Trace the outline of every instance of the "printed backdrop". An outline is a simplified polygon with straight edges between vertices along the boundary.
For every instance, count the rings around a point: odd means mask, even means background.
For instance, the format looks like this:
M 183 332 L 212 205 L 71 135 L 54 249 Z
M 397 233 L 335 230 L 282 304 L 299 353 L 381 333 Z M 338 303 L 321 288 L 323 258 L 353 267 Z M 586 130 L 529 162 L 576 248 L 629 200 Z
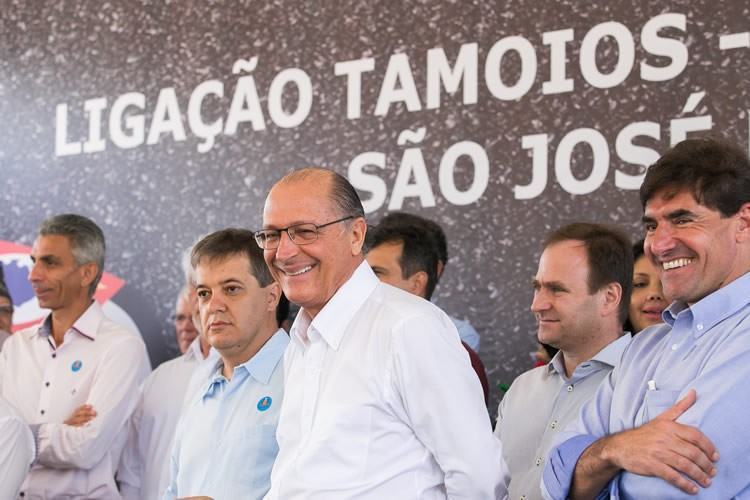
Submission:
M 176 353 L 168 318 L 181 282 L 180 253 L 202 234 L 228 226 L 260 228 L 263 201 L 269 187 L 288 170 L 309 165 L 327 166 L 347 176 L 360 192 L 372 224 L 390 210 L 408 210 L 439 221 L 449 236 L 450 260 L 434 300 L 452 315 L 469 319 L 482 336 L 481 354 L 493 385 L 492 406 L 500 399 L 499 383 L 507 383 L 532 364 L 528 353 L 535 348 L 530 286 L 545 233 L 567 222 L 585 220 L 620 224 L 634 236 L 640 234 L 638 188 L 646 166 L 671 144 L 694 134 L 719 133 L 747 147 L 749 130 L 750 7 L 743 1 L 543 2 L 366 2 L 134 1 L 101 3 L 4 0 L 0 17 L 0 173 L 0 238 L 7 248 L 30 247 L 39 221 L 52 214 L 72 211 L 90 216 L 104 228 L 108 245 L 107 269 L 123 287 L 111 298 L 146 338 L 154 364 Z M 22 261 L 8 253 L 2 260 L 18 276 Z M 16 303 L 29 301 L 22 288 Z

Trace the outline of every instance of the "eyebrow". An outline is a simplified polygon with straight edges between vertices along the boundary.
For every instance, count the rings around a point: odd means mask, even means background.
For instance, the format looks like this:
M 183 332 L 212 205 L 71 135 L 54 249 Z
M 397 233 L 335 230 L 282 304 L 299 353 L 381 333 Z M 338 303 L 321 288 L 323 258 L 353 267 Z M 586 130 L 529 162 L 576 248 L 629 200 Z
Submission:
M 244 284 L 240 279 L 234 278 L 228 278 L 218 283 L 220 285 L 225 285 L 233 283 L 242 284 L 240 285 Z M 196 289 L 201 288 L 211 288 L 210 286 L 205 284 L 199 283 L 195 284 Z
M 668 220 L 673 220 L 678 218 L 687 216 L 691 217 L 695 217 L 698 215 L 694 212 L 686 209 L 677 209 L 673 211 L 666 214 L 665 217 Z M 645 215 L 641 219 L 642 223 L 655 222 L 655 218 Z
M 536 279 L 532 279 L 532 285 L 536 288 L 550 288 L 555 287 L 561 289 L 565 291 L 569 291 L 571 289 L 559 281 L 540 281 Z
M 55 255 L 51 254 L 46 254 L 44 255 L 38 256 L 30 255 L 32 262 L 41 261 L 47 263 L 53 262 L 52 263 L 61 261 L 62 260 Z

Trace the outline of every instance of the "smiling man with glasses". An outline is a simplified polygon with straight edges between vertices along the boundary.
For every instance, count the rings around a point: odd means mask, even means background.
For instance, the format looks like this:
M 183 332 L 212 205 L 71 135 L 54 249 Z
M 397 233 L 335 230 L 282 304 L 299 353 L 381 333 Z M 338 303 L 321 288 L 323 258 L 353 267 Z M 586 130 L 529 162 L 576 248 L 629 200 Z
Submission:
M 499 444 L 493 436 L 480 385 L 451 320 L 430 302 L 379 281 L 362 256 L 367 224 L 358 194 L 346 179 L 330 170 L 310 168 L 289 173 L 272 188 L 264 204 L 263 229 L 255 233 L 257 243 L 263 248 L 266 263 L 290 301 L 302 307 L 290 331 L 291 342 L 285 356 L 285 394 L 277 434 L 280 452 L 274 465 L 268 499 L 337 498 L 496 498 L 500 492 Z

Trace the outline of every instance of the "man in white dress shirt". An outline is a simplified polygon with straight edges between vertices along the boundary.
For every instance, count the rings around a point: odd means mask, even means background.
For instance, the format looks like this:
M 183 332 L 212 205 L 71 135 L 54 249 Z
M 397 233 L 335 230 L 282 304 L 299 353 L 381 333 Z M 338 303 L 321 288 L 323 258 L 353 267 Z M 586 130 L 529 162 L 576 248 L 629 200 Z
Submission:
M 262 230 L 255 233 L 269 267 L 290 301 L 302 306 L 290 333 L 291 341 L 285 357 L 285 394 L 277 434 L 280 449 L 272 474 L 268 499 L 386 499 L 443 498 L 490 499 L 502 494 L 499 474 L 500 448 L 492 432 L 480 385 L 449 316 L 427 301 L 379 281 L 364 259 L 362 248 L 367 228 L 358 194 L 345 178 L 326 169 L 311 168 L 293 172 L 274 185 L 265 202 Z
M 71 498 L 120 498 L 113 476 L 126 438 L 126 423 L 136 404 L 139 386 L 149 371 L 149 364 L 144 343 L 139 337 L 107 319 L 93 296 L 103 271 L 105 247 L 103 233 L 95 223 L 80 215 L 64 214 L 43 221 L 31 252 L 32 266 L 29 279 L 40 306 L 52 310 L 41 325 L 17 332 L 6 343 L 0 356 L 0 394 L 15 406 L 30 426 L 36 442 L 37 456 L 21 490 L 23 497 L 36 499 Z
M 203 336 L 198 334 L 197 325 L 193 325 L 193 317 L 198 308 L 193 284 L 188 284 L 180 291 L 176 304 L 174 323 L 178 344 L 182 352 L 181 356 L 163 363 L 150 374 L 143 385 L 138 404 L 130 420 L 130 432 L 117 475 L 123 498 L 133 500 L 160 498 L 169 484 L 169 459 L 174 435 L 191 379 L 198 368 L 210 360 L 215 360 L 217 356 Z M 192 342 L 185 345 L 185 351 L 181 341 L 193 336 Z

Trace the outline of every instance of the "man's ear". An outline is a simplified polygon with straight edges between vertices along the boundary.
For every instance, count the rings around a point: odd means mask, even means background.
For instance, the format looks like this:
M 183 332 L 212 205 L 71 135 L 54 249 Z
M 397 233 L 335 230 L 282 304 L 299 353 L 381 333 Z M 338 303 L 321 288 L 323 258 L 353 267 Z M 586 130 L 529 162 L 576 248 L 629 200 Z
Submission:
M 352 255 L 355 256 L 362 254 L 367 229 L 367 225 L 363 217 L 358 217 L 350 224 L 352 224 L 350 232 L 350 243 Z
M 750 241 L 750 202 L 749 202 L 742 205 L 736 215 L 738 219 L 736 242 Z
M 426 298 L 427 283 L 428 277 L 427 273 L 424 271 L 417 271 L 406 280 L 409 282 L 410 292 L 423 298 Z
M 81 284 L 82 288 L 88 288 L 94 281 L 98 273 L 98 265 L 93 262 L 89 262 L 80 266 L 81 272 Z
M 605 316 L 612 314 L 618 314 L 622 298 L 622 288 L 620 284 L 616 282 L 612 282 L 602 287 L 599 292 L 601 296 L 602 314 Z
M 266 287 L 267 297 L 267 310 L 275 312 L 280 300 L 281 292 L 280 286 L 278 282 L 274 281 Z

